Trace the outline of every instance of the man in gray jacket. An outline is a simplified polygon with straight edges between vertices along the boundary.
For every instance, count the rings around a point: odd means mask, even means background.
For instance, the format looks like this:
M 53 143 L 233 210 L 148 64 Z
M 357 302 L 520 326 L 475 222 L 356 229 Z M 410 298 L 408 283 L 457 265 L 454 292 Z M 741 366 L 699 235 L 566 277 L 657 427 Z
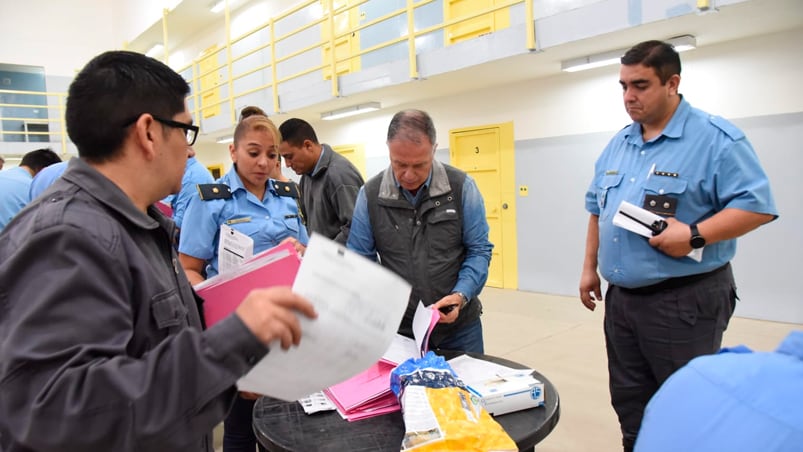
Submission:
M 345 244 L 348 238 L 354 207 L 358 192 L 364 181 L 359 172 L 349 160 L 337 153 L 328 144 L 320 144 L 312 126 L 302 119 L 291 118 L 281 124 L 279 128 L 282 138 L 278 151 L 286 164 L 301 176 L 300 185 L 302 204 L 308 232 L 321 234 L 340 243 Z
M 300 341 L 299 316 L 315 317 L 313 306 L 284 287 L 252 291 L 230 316 L 204 331 L 196 297 L 180 265 L 173 244 L 175 225 L 152 204 L 179 189 L 188 155 L 198 131 L 186 107 L 187 83 L 166 65 L 140 54 L 115 50 L 95 57 L 77 76 L 70 87 L 66 110 L 67 130 L 80 155 L 43 195 L 24 209 L 0 237 L 0 452 L 58 451 L 212 451 L 211 431 L 225 416 L 237 394 L 235 382 L 268 352 L 267 344 L 278 340 L 285 349 Z

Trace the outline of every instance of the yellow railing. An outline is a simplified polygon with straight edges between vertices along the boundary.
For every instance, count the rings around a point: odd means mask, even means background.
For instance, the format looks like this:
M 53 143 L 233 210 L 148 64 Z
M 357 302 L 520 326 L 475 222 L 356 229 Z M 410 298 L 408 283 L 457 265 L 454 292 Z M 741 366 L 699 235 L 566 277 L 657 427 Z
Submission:
M 10 103 L 0 103 L 0 141 L 13 142 L 41 142 L 38 137 L 45 137 L 45 142 L 55 143 L 60 141 L 62 153 L 66 153 L 67 136 L 64 116 L 66 97 L 66 93 L 58 92 L 25 91 L 17 90 L 8 90 L 0 89 L 0 98 L 4 98 L 8 95 L 23 98 L 20 102 Z M 32 96 L 45 97 L 46 103 L 34 103 L 26 99 Z M 37 117 L 35 110 L 45 109 L 48 113 L 46 118 Z M 47 126 L 45 131 L 33 126 L 43 126 Z M 50 110 L 57 110 L 55 115 L 50 115 Z
M 228 111 L 220 113 L 228 116 L 233 124 L 236 120 L 236 100 L 253 93 L 269 89 L 274 112 L 282 112 L 279 97 L 279 85 L 317 71 L 329 70 L 329 74 L 335 74 L 339 63 L 343 63 L 375 51 L 406 42 L 410 79 L 418 78 L 416 38 L 516 5 L 524 4 L 526 16 L 524 22 L 526 29 L 524 49 L 535 50 L 535 34 L 533 20 L 533 0 L 516 0 L 500 1 L 496 4 L 430 27 L 415 29 L 415 14 L 418 9 L 436 0 L 407 0 L 406 6 L 342 32 L 335 33 L 334 18 L 364 4 L 370 0 L 353 0 L 351 4 L 334 10 L 334 0 L 322 0 L 329 3 L 322 17 L 280 36 L 276 36 L 276 23 L 286 19 L 312 5 L 320 4 L 321 0 L 308 0 L 234 38 L 231 37 L 231 19 L 228 4 L 225 10 L 225 28 L 226 42 L 209 55 L 203 55 L 177 71 L 184 74 L 192 88 L 191 100 L 193 117 L 201 118 L 202 111 L 214 107 L 228 105 Z M 397 37 L 339 58 L 334 49 L 338 40 L 404 14 L 407 18 L 405 32 Z M 59 109 L 58 119 L 48 119 L 0 117 L 2 121 L 24 120 L 58 123 L 58 131 L 2 131 L 3 142 L 8 135 L 28 137 L 47 134 L 51 143 L 54 137 L 58 137 L 62 144 L 62 149 L 66 151 L 66 139 L 64 117 L 65 93 L 47 93 L 0 90 L 0 94 L 5 93 L 55 96 L 58 102 L 42 105 L 22 104 L 16 105 L 0 103 L 0 113 L 4 107 L 14 107 Z M 329 60 L 316 65 L 307 66 L 289 75 L 278 77 L 277 65 L 319 48 L 322 52 L 328 46 Z M 310 45 L 277 55 L 277 46 L 297 35 L 323 23 L 328 23 L 329 35 Z M 235 64 L 265 49 L 271 50 L 269 61 L 235 73 Z M 240 50 L 234 55 L 234 45 L 264 30 L 268 32 L 269 40 L 254 47 Z M 257 73 L 265 74 L 268 81 L 238 92 L 234 91 L 234 82 Z M 202 89 L 200 80 L 205 76 L 218 73 L 225 70 L 224 83 Z M 213 57 L 217 63 L 220 52 L 225 52 L 225 61 L 203 71 L 200 67 L 200 60 Z M 224 87 L 228 88 L 227 95 L 213 102 L 203 102 L 204 95 Z M 164 55 L 170 55 L 167 46 L 169 11 L 165 10 L 162 19 L 163 23 Z M 332 97 L 340 96 L 339 76 L 330 76 Z

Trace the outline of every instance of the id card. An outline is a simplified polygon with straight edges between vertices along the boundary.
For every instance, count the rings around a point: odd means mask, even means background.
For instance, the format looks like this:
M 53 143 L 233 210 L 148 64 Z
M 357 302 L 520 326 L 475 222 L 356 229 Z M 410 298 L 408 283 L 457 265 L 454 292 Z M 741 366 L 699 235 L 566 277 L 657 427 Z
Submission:
M 220 230 L 220 236 L 218 248 L 218 270 L 219 274 L 227 273 L 237 269 L 244 261 L 251 258 L 253 254 L 254 243 L 252 238 L 247 235 L 242 233 L 227 225 L 223 224 Z

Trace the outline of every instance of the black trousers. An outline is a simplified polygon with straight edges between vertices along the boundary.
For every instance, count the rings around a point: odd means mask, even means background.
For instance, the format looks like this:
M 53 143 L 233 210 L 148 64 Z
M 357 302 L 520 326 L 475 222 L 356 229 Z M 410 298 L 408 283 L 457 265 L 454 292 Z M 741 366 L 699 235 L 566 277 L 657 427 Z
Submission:
M 623 437 L 624 451 L 632 451 L 646 405 L 663 382 L 676 370 L 697 356 L 714 353 L 720 349 L 723 334 L 735 308 L 736 292 L 730 264 L 687 283 L 681 277 L 681 284 L 665 284 L 659 287 L 633 290 L 611 285 L 606 292 L 604 327 L 608 359 L 609 383 L 612 404 L 618 416 Z

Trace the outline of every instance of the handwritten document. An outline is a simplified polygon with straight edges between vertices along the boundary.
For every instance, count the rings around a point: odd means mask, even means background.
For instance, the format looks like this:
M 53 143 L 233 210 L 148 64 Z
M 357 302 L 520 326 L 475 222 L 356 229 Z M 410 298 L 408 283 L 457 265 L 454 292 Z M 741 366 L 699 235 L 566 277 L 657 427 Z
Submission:
M 373 262 L 320 235 L 312 235 L 292 290 L 312 302 L 319 314 L 316 320 L 301 318 L 302 337 L 300 345 L 284 352 L 278 343 L 271 345 L 269 353 L 247 374 L 238 381 L 238 389 L 266 395 L 287 401 L 293 401 L 343 381 L 375 364 L 391 344 L 406 308 L 411 288 L 401 277 Z

